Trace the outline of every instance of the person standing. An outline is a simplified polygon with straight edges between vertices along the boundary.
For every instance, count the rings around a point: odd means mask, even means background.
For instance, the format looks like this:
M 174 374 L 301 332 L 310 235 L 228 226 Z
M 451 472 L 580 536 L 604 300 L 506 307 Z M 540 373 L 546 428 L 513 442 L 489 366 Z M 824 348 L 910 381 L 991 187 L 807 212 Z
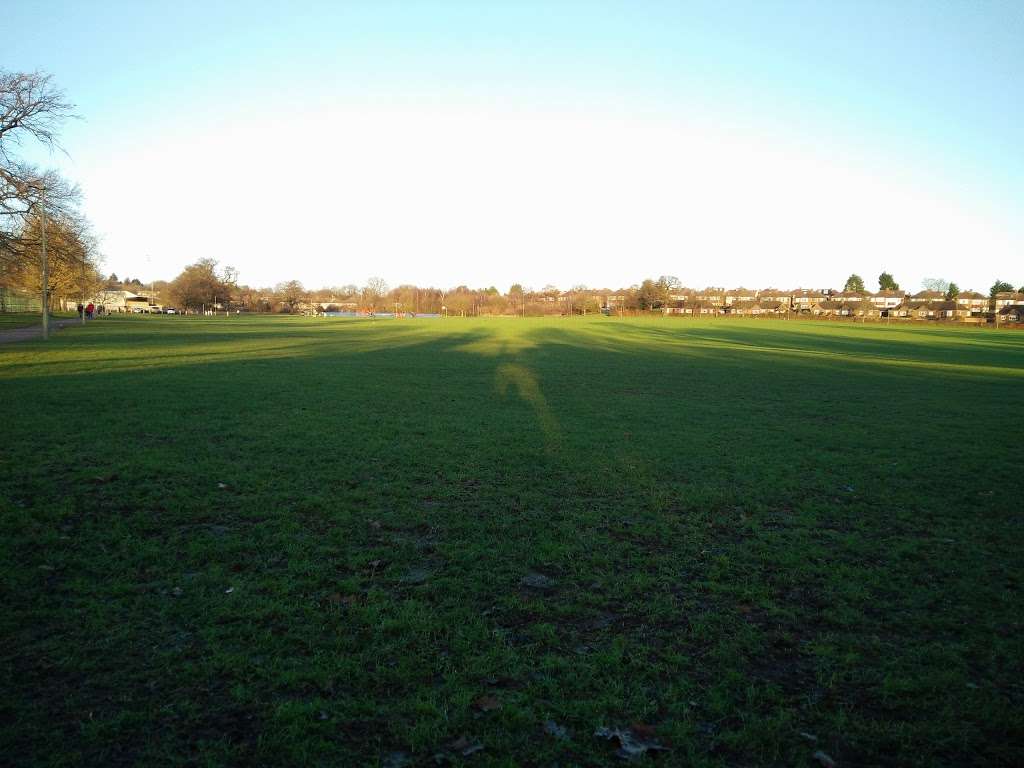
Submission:
M 81 319 L 83 314 L 84 308 L 83 304 L 80 301 L 77 305 L 77 312 L 80 319 Z
M 94 305 L 91 301 L 85 308 L 86 314 L 87 319 L 93 319 Z

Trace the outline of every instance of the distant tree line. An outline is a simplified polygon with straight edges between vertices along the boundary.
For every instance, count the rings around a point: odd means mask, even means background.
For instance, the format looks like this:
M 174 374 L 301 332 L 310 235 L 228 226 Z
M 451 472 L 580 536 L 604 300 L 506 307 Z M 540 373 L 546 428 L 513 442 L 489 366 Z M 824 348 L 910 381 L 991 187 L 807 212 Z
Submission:
M 455 316 L 589 314 L 601 312 L 605 297 L 613 291 L 576 285 L 566 292 L 551 284 L 535 290 L 516 283 L 504 294 L 495 286 L 477 288 L 461 285 L 450 288 L 427 287 L 403 284 L 392 288 L 381 278 L 371 278 L 364 285 L 348 284 L 308 289 L 298 280 L 289 280 L 270 287 L 256 287 L 238 283 L 235 269 L 219 270 L 216 262 L 204 258 L 187 267 L 170 283 L 158 281 L 152 284 L 170 304 L 191 310 L 218 305 L 245 311 L 282 314 L 345 311 L 360 313 L 396 312 L 400 314 L 446 314 Z M 640 285 L 614 292 L 623 296 L 625 309 L 656 309 L 667 301 L 669 287 L 675 283 L 646 280 Z M 132 289 L 127 282 L 117 282 L 117 275 L 111 275 L 108 285 Z
M 957 283 L 941 278 L 925 278 L 920 286 L 925 290 L 943 294 L 947 300 L 955 299 L 962 293 Z M 999 293 L 1015 292 L 1024 294 L 1024 284 L 1015 289 L 1012 284 L 1001 280 L 996 280 L 989 290 L 988 295 L 992 299 Z M 878 277 L 879 291 L 899 291 L 899 285 L 890 273 L 884 272 Z M 847 279 L 843 290 L 865 292 L 864 280 L 858 274 L 851 274 Z
M 364 285 L 348 284 L 309 289 L 296 279 L 265 287 L 255 287 L 239 283 L 237 270 L 230 267 L 220 269 L 214 260 L 202 259 L 187 267 L 171 283 L 156 281 L 152 285 L 168 302 L 189 310 L 212 307 L 237 309 L 242 311 L 281 314 L 314 314 L 334 311 L 364 313 L 396 312 L 400 314 L 445 314 L 457 316 L 499 315 L 539 315 L 593 314 L 605 310 L 611 298 L 617 310 L 640 312 L 658 310 L 694 291 L 684 287 L 679 278 L 668 275 L 646 279 L 629 287 L 612 290 L 577 284 L 565 291 L 551 284 L 535 290 L 516 283 L 504 294 L 495 286 L 475 288 L 462 285 L 446 289 L 405 284 L 391 288 L 381 278 L 371 278 Z M 940 292 L 947 298 L 956 298 L 960 291 L 955 283 L 939 279 L 926 279 L 922 288 Z M 878 278 L 879 291 L 900 291 L 899 285 L 890 273 L 884 271 Z M 842 286 L 845 292 L 866 292 L 864 280 L 852 273 Z M 1009 283 L 997 281 L 989 293 L 1014 290 Z M 138 279 L 116 283 L 128 289 L 143 288 Z M 108 286 L 117 282 L 117 275 L 110 275 Z
M 348 284 L 308 289 L 297 279 L 266 287 L 255 287 L 239 283 L 237 270 L 230 267 L 220 268 L 215 260 L 201 259 L 186 268 L 173 281 L 144 283 L 137 279 L 120 281 L 114 273 L 108 278 L 107 286 L 139 291 L 151 287 L 161 294 L 164 302 L 189 310 L 214 307 L 273 314 L 314 314 L 334 311 L 364 313 L 396 312 L 400 314 L 445 314 L 459 316 L 498 315 L 538 315 L 594 314 L 606 309 L 611 298 L 616 309 L 637 312 L 659 310 L 683 296 L 695 293 L 674 276 L 665 275 L 620 289 L 592 288 L 579 283 L 566 290 L 550 284 L 536 290 L 516 283 L 504 294 L 495 286 L 475 288 L 462 285 L 446 289 L 403 284 L 392 288 L 381 278 L 371 278 L 364 285 Z M 955 283 L 940 279 L 925 279 L 923 289 L 941 292 L 946 298 L 956 298 L 960 291 Z M 866 292 L 863 278 L 852 273 L 842 286 L 845 292 Z M 879 291 L 900 291 L 899 285 L 890 273 L 882 272 L 878 279 Z M 1014 290 L 1012 284 L 997 280 L 988 294 Z

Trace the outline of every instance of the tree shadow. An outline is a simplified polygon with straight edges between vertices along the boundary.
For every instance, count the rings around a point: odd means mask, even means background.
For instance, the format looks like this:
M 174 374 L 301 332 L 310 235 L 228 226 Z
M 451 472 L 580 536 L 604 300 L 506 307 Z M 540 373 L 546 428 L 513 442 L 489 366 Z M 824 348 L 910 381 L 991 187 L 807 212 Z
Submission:
M 1013 336 L 993 342 L 988 332 L 912 331 L 901 329 L 891 334 L 872 328 L 852 327 L 821 329 L 810 323 L 812 332 L 788 329 L 789 323 L 781 321 L 758 321 L 740 324 L 735 321 L 696 322 L 667 320 L 662 322 L 633 323 L 623 322 L 586 328 L 582 333 L 563 328 L 538 329 L 532 338 L 539 343 L 564 346 L 582 346 L 625 354 L 679 355 L 694 358 L 716 358 L 723 364 L 754 355 L 769 356 L 776 362 L 787 360 L 794 365 L 817 364 L 874 366 L 891 370 L 902 367 L 924 373 L 924 369 L 971 376 L 1009 375 L 1016 376 L 1024 372 L 1024 340 Z M 947 336 L 956 344 L 945 343 Z

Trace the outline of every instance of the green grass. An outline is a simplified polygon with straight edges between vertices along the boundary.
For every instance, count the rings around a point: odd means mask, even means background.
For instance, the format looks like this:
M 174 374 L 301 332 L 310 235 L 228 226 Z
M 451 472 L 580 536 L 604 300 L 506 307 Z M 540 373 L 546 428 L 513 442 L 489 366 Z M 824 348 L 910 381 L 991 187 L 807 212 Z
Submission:
M 387 320 L 126 317 L 65 330 L 49 341 L 0 346 L 5 435 L 0 466 L 0 755 L 24 765 L 398 765 L 434 765 L 436 755 L 475 765 L 600 765 L 620 762 L 597 727 L 630 727 L 671 749 L 643 760 L 674 765 L 808 765 L 819 748 L 843 765 L 1018 765 L 1024 744 L 1021 440 L 1024 430 L 1024 334 L 955 328 L 904 328 L 790 321 Z M 567 729 L 563 739 L 545 731 L 546 720 Z

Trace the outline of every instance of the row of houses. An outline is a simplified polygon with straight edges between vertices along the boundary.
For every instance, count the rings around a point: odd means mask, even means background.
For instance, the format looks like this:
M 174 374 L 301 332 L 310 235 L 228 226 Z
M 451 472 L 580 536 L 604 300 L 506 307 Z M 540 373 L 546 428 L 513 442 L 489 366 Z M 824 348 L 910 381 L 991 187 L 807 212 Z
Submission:
M 876 292 L 799 289 L 784 291 L 775 289 L 751 290 L 741 288 L 736 290 L 707 289 L 700 291 L 681 291 L 672 294 L 662 310 L 667 314 L 701 315 L 767 316 L 781 314 L 798 313 L 819 317 L 935 319 L 964 319 L 989 317 L 994 312 L 1002 322 L 1019 322 L 1024 315 L 1024 293 L 1014 292 L 998 293 L 992 298 L 974 291 L 966 291 L 951 299 L 936 291 L 923 291 L 910 295 L 902 291 L 880 291 Z
M 1024 292 L 1003 292 L 991 297 L 968 290 L 949 300 L 941 292 L 924 290 L 911 295 L 903 291 L 845 291 L 805 289 L 781 290 L 772 288 L 753 290 L 742 288 L 730 290 L 708 288 L 701 290 L 682 289 L 672 293 L 662 307 L 664 314 L 691 316 L 714 316 L 725 315 L 753 317 L 796 314 L 827 318 L 833 317 L 871 320 L 884 318 L 979 321 L 994 318 L 999 322 L 1024 323 Z M 124 290 L 102 290 L 91 301 L 109 313 L 160 312 L 163 306 L 157 294 L 142 295 Z M 593 291 L 605 310 L 613 312 L 626 304 L 629 296 Z M 355 302 L 331 299 L 317 303 L 320 310 L 353 309 Z M 576 295 L 567 292 L 557 297 L 559 301 L 571 301 Z M 73 310 L 76 302 L 68 299 L 66 309 Z M 299 309 L 310 309 L 311 305 L 305 304 Z

